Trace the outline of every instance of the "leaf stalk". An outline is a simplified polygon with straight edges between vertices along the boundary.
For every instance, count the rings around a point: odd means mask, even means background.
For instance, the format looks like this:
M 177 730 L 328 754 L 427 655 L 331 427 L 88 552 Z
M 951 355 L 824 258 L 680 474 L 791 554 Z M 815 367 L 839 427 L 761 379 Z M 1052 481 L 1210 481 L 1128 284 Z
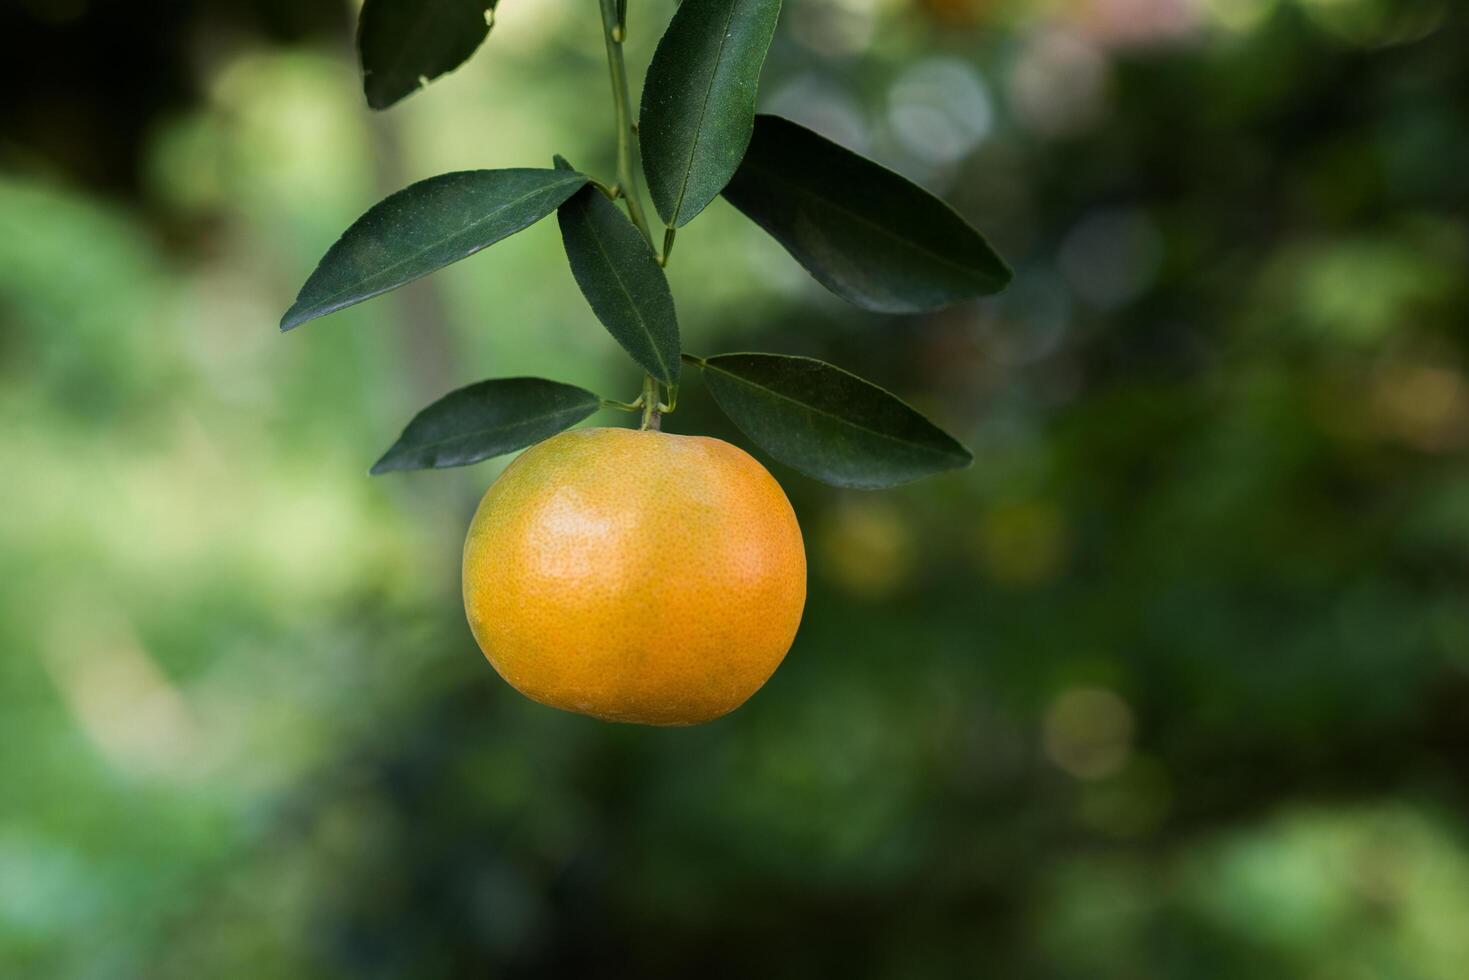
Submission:
M 601 398 L 599 400 L 602 408 L 632 412 L 636 412 L 642 409 L 643 405 L 643 398 L 641 395 L 632 402 L 623 402 L 611 399 Z

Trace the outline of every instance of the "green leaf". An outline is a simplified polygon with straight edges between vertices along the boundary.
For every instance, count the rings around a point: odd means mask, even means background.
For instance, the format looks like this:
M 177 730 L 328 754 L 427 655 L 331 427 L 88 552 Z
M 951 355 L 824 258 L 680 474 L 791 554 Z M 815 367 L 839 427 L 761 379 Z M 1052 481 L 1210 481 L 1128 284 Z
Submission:
M 488 34 L 498 0 L 365 0 L 359 19 L 358 46 L 367 101 L 373 109 L 385 109 L 433 79 L 458 67 L 472 55 Z
M 776 116 L 762 115 L 756 118 L 754 136 L 738 172 L 723 192 L 727 200 L 778 240 L 815 278 L 834 293 L 865 309 L 894 313 L 927 311 L 1003 289 L 1011 279 L 1011 271 L 983 238 L 945 203 L 905 178 L 794 123 Z
M 654 377 L 667 384 L 677 383 L 680 366 L 680 338 L 673 300 L 665 276 L 649 244 L 624 213 L 596 188 L 588 185 L 561 205 L 558 214 L 564 245 L 574 277 L 596 316 L 636 361 Z
M 280 323 L 283 330 L 384 293 L 472 254 L 538 221 L 589 181 L 585 175 L 558 170 L 508 169 L 449 173 L 424 180 L 386 198 L 359 218 L 327 252 Z
M 370 469 L 373 475 L 399 470 L 438 468 L 467 465 L 530 446 L 585 419 L 601 406 L 597 395 L 575 386 L 537 378 L 505 378 L 479 382 L 452 392 L 415 415 L 393 447 Z
M 754 442 L 779 461 L 811 477 L 836 486 L 869 489 L 889 487 L 972 463 L 972 456 L 964 447 L 894 395 L 835 366 L 809 358 L 757 353 L 715 355 L 701 362 L 707 387 L 721 409 Z
M 781 8 L 780 0 L 683 0 L 657 47 L 643 89 L 639 134 L 646 178 L 654 204 L 667 226 L 681 227 L 705 208 L 736 172 L 751 138 L 759 77 Z

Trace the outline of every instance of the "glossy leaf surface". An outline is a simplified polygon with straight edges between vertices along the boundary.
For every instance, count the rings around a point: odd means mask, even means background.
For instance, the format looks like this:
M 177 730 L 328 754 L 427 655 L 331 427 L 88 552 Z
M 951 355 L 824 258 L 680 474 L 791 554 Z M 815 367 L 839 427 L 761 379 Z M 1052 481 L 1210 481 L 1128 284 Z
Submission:
M 728 201 L 772 235 L 825 287 L 856 305 L 879 312 L 900 313 L 927 311 L 1004 289 L 1012 273 L 980 234 L 942 201 L 909 180 L 805 128 L 779 117 L 763 115 L 756 118 L 754 136 L 738 172 L 723 192 Z
M 654 54 L 643 91 L 639 134 L 645 173 L 654 204 L 667 226 L 681 227 L 705 208 L 736 172 L 751 137 L 759 77 L 780 11 L 780 0 L 683 0 Z
M 381 294 L 466 257 L 540 220 L 588 182 L 583 174 L 551 169 L 509 169 L 458 172 L 440 175 L 412 185 L 386 198 L 359 218 L 327 252 L 280 323 L 283 330 Z
M 755 353 L 717 355 L 701 363 L 706 385 L 720 408 L 753 441 L 774 458 L 811 477 L 836 486 L 870 489 L 889 487 L 969 464 L 973 456 L 960 444 L 890 392 L 829 364 L 811 358 Z
M 537 378 L 508 378 L 483 381 L 456 390 L 419 412 L 384 456 L 371 468 L 374 475 L 397 470 L 440 468 L 466 465 L 524 448 L 558 433 L 591 415 L 601 406 L 597 395 L 578 387 Z
M 677 383 L 680 365 L 680 338 L 674 304 L 665 275 L 648 243 L 619 207 L 592 185 L 582 188 L 559 208 L 558 215 L 565 249 L 574 277 L 595 314 L 622 347 L 647 371 L 663 383 Z

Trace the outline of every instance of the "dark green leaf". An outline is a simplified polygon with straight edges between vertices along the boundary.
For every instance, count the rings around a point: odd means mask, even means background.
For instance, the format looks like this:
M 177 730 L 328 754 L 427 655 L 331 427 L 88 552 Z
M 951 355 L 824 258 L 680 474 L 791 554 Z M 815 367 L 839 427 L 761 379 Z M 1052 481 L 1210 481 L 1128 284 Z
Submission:
M 718 355 L 702 362 L 706 384 L 718 405 L 750 439 L 779 461 L 821 481 L 838 486 L 871 489 L 889 487 L 969 464 L 973 457 L 964 447 L 894 395 L 839 368 L 811 358 L 752 353 Z
M 574 277 L 599 320 L 636 361 L 657 379 L 671 385 L 678 381 L 680 364 L 680 339 L 673 301 L 665 275 L 648 243 L 623 212 L 595 187 L 587 186 L 570 198 L 559 208 L 558 217 L 566 251 Z
M 374 475 L 397 470 L 439 468 L 466 465 L 530 446 L 571 426 L 595 412 L 601 406 L 599 397 L 579 387 L 537 378 L 507 378 L 479 382 L 454 391 L 417 414 L 387 453 L 371 468 Z
M 433 79 L 458 67 L 471 56 L 488 34 L 498 0 L 365 0 L 359 19 L 358 42 L 367 100 L 373 109 L 385 109 Z
M 741 166 L 723 193 L 732 204 L 773 236 L 826 288 L 857 305 L 875 311 L 896 313 L 925 311 L 1004 289 L 1012 274 L 984 238 L 946 204 L 901 176 L 785 119 L 761 114 L 756 120 L 754 135 Z
M 733 176 L 750 141 L 760 72 L 780 13 L 781 0 L 683 0 L 656 49 L 643 90 L 639 131 L 645 171 L 651 196 L 665 224 L 678 228 L 700 213 Z
M 532 224 L 549 213 L 589 180 L 585 175 L 558 170 L 510 169 L 448 173 L 419 182 L 386 198 L 359 218 L 327 252 L 280 323 L 283 330 L 386 292 L 461 259 Z

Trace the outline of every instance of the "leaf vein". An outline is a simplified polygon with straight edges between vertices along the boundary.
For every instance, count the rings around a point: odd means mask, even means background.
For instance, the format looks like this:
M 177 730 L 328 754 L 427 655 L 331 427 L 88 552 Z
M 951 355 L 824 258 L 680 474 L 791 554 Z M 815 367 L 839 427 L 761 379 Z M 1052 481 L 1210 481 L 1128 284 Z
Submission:
M 603 242 L 590 213 L 590 207 L 586 214 L 585 226 L 590 239 L 626 300 L 629 308 L 645 336 L 654 358 L 662 369 L 665 378 L 673 376 L 652 330 L 623 278 L 620 270 Z
M 959 458 L 958 454 L 907 440 L 869 427 L 817 407 L 716 366 L 712 363 L 707 363 L 708 367 L 747 386 L 770 394 L 775 397 L 791 403 L 804 410 L 809 414 L 823 416 L 845 426 L 871 435 L 934 455 L 950 458 Z
M 957 262 L 942 253 L 929 248 L 914 240 L 898 234 L 886 226 L 843 205 L 837 200 L 819 193 L 771 168 L 763 166 L 747 158 L 746 165 L 752 170 L 758 171 L 794 189 L 798 196 L 807 197 L 877 232 L 884 237 L 911 251 L 936 260 L 941 264 L 968 275 L 973 275 L 976 271 L 971 267 Z M 895 174 L 900 179 L 907 180 Z
M 328 305 L 344 297 L 355 295 L 354 287 L 370 282 L 379 282 L 404 266 L 417 260 L 434 250 L 456 239 L 467 235 L 507 210 L 546 193 L 554 188 L 559 189 L 559 185 L 547 185 L 504 203 L 454 232 L 437 239 L 411 254 L 364 277 L 311 305 L 316 306 Z M 485 247 L 495 242 L 489 242 L 479 248 Z
M 671 223 L 677 225 L 692 169 L 694 157 L 702 138 L 704 125 L 708 112 L 708 106 L 723 57 L 725 48 L 729 35 L 729 27 L 732 22 L 736 5 L 740 0 L 731 0 L 717 50 L 696 123 L 694 137 L 690 144 L 687 162 L 672 212 Z
M 518 421 L 499 425 L 493 425 L 473 429 L 463 433 L 432 440 L 413 443 L 404 447 L 404 451 L 412 451 L 436 448 L 455 442 L 477 437 L 490 433 L 504 432 L 536 423 L 566 416 L 575 416 L 581 409 L 572 409 L 568 408 L 536 416 L 524 417 Z

